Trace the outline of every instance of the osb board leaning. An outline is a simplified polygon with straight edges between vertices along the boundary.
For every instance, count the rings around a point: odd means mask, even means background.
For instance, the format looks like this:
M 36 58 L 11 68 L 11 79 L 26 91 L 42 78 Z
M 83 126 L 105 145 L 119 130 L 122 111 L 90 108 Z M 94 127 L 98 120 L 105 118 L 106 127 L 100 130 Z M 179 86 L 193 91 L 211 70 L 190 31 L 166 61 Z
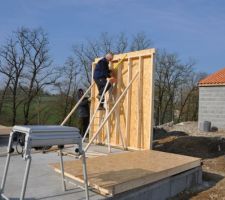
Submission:
M 128 55 L 116 70 L 113 70 L 113 74 L 117 77 L 117 82 L 114 86 L 111 94 L 111 98 L 108 98 L 109 111 L 116 101 L 132 79 L 139 73 L 137 78 L 132 84 L 126 95 L 119 104 L 109 119 L 109 124 L 110 144 L 114 146 L 121 146 L 123 138 L 126 147 L 133 149 L 150 149 L 152 144 L 153 122 L 153 97 L 154 69 L 153 65 L 155 49 L 144 50 L 115 55 L 112 63 L 110 63 L 112 70 L 125 55 Z M 91 105 L 91 118 L 97 107 L 99 101 L 95 98 L 98 94 L 97 86 L 95 85 L 91 91 L 92 100 Z M 98 128 L 100 123 L 99 120 L 99 116 L 104 115 L 100 111 L 91 126 L 89 135 L 90 139 L 94 135 Z M 106 143 L 106 124 L 98 138 L 98 143 Z M 99 58 L 93 63 L 93 72 Z

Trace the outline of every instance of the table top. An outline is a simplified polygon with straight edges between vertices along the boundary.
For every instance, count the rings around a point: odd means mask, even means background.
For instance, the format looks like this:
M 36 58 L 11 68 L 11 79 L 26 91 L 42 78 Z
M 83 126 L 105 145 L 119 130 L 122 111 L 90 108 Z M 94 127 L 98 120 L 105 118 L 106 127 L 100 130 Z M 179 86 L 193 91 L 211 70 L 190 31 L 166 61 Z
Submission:
M 19 126 L 17 125 L 12 128 L 13 132 L 17 131 L 18 132 L 28 133 L 32 133 L 53 132 L 58 133 L 58 132 L 62 133 L 60 132 L 79 132 L 79 129 L 75 127 L 64 126 L 56 125 L 23 125 Z

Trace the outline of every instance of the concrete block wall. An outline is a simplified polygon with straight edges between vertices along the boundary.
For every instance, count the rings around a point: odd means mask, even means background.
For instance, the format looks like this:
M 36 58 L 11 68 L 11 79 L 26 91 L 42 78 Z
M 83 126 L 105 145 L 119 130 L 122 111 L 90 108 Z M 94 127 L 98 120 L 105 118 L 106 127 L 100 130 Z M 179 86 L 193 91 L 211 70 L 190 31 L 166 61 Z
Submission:
M 172 176 L 151 184 L 146 185 L 142 187 L 131 190 L 120 194 L 116 195 L 113 197 L 105 198 L 108 200 L 165 200 L 167 199 L 175 196 L 181 192 L 185 190 L 202 184 L 202 171 L 201 167 L 197 167 L 192 169 L 176 175 Z
M 200 123 L 202 123 L 205 121 L 209 121 L 211 122 L 211 126 L 216 127 L 221 130 L 225 130 L 225 86 L 218 86 L 216 87 L 200 87 L 199 90 L 199 104 L 198 123 L 198 124 L 200 128 Z

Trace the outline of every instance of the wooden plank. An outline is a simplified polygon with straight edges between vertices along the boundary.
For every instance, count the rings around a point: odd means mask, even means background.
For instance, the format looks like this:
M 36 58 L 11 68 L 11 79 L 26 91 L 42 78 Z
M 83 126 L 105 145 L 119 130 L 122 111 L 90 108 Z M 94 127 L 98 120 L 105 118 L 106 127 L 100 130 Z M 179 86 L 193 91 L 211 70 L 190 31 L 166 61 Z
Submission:
M 131 88 L 128 92 L 127 97 L 126 115 L 126 127 L 125 131 L 126 137 L 126 147 L 130 145 L 130 121 L 131 105 L 131 93 L 132 85 Z M 131 67 L 132 63 L 131 62 L 131 58 L 128 58 L 128 72 L 127 85 L 130 81 L 132 76 L 132 71 Z
M 145 56 L 150 56 L 148 55 L 153 54 L 155 53 L 155 49 L 153 48 L 151 49 L 147 49 L 138 51 L 134 51 L 132 52 L 120 54 L 114 55 L 113 62 L 119 62 L 117 61 L 121 59 L 127 54 L 127 58 L 124 59 L 128 59 L 128 57 L 133 58 L 138 58 L 140 56 L 144 57 Z M 96 58 L 95 60 L 95 64 L 96 63 L 102 58 Z
M 97 92 L 96 91 L 97 87 L 96 89 L 96 84 L 95 87 L 92 87 L 91 92 L 91 101 L 90 110 L 90 114 L 89 121 L 91 120 L 94 113 L 94 112 L 96 105 L 97 102 L 96 101 Z M 94 63 L 92 63 L 92 76 L 91 81 L 93 85 L 94 81 L 93 76 L 94 74 L 94 70 L 96 66 L 96 64 Z M 93 121 L 95 122 L 91 125 L 89 132 L 90 133 L 95 131 L 94 126 L 94 124 L 97 122 Z
M 131 108 L 130 125 L 130 147 L 134 147 L 137 148 L 137 132 L 138 132 L 137 128 L 138 114 L 138 94 L 138 85 L 139 81 L 137 80 L 131 89 Z M 138 72 L 139 72 L 139 58 L 132 58 L 132 75 Z
M 106 138 L 105 136 L 106 143 L 108 146 L 108 152 L 111 152 L 110 139 L 110 125 L 109 121 L 110 121 L 109 119 L 106 123 L 106 128 L 105 132 Z M 104 117 L 108 115 L 109 111 L 109 104 L 108 106 L 109 102 L 109 93 L 108 96 L 106 104 L 106 109 L 105 116 Z
M 138 103 L 137 107 L 138 105 L 137 122 L 137 148 L 141 148 L 141 138 L 143 138 L 141 134 L 142 134 L 142 127 L 143 129 L 142 124 L 143 126 L 142 121 L 142 114 L 143 110 L 142 107 L 143 91 L 143 65 L 142 58 L 140 55 L 139 60 L 139 76 L 138 85 L 137 83 L 138 89 L 137 87 L 138 94 L 137 99 L 138 97 L 137 103 Z
M 201 165 L 201 159 L 192 157 L 150 150 L 146 150 L 142 151 L 128 152 L 116 154 L 112 154 L 105 156 L 101 156 L 87 159 L 87 169 L 89 180 L 89 185 L 97 190 L 104 195 L 108 194 L 113 195 L 123 192 L 151 183 L 155 182 L 174 175 L 199 166 Z M 65 175 L 77 181 L 81 182 L 83 181 L 82 168 L 82 163 L 80 159 L 75 161 L 67 161 L 64 163 L 65 171 Z M 60 172 L 60 167 L 59 163 L 51 164 L 54 169 Z
M 115 127 L 116 131 L 116 143 L 119 144 L 120 144 L 119 138 L 120 132 L 120 103 L 119 101 L 118 105 L 115 110 L 115 121 L 116 129 Z M 121 81 L 122 76 L 121 69 L 122 66 L 120 66 L 117 70 L 117 83 L 116 88 L 117 86 L 116 100 L 118 100 L 121 94 L 121 83 L 122 79 Z
M 150 112 L 149 110 L 150 115 L 149 124 L 149 133 L 147 139 L 147 149 L 152 149 L 153 147 L 153 134 L 154 118 L 154 81 L 150 81 L 150 89 L 151 93 L 150 94 L 149 104 Z M 150 70 L 150 79 L 153 80 L 154 80 L 154 76 L 155 72 L 154 63 L 155 62 L 154 58 L 154 54 L 153 53 L 152 58 L 150 64 L 150 68 L 153 70 Z
M 98 119 L 98 127 L 101 126 L 101 122 L 102 123 L 104 119 L 105 111 L 104 110 L 100 110 L 102 111 L 98 111 L 96 114 L 96 118 Z M 102 133 L 97 136 L 99 137 L 96 137 L 96 143 L 101 143 L 102 142 L 103 132 Z
M 0 134 L 1 136 L 5 136 L 9 135 L 12 129 L 12 127 L 8 127 L 0 125 Z

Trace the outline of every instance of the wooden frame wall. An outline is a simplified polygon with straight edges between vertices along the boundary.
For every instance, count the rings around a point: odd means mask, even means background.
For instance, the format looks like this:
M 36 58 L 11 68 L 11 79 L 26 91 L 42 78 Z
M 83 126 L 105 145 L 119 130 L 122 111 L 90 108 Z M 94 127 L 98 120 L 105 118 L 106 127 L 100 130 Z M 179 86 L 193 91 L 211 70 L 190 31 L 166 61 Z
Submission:
M 123 61 L 116 71 L 114 69 L 114 73 L 117 78 L 117 82 L 112 92 L 113 98 L 109 99 L 109 111 L 112 107 L 115 100 L 116 101 L 137 72 L 139 72 L 139 77 L 135 80 L 125 96 L 109 119 L 110 144 L 113 146 L 121 146 L 122 144 L 120 134 L 123 137 L 126 147 L 132 149 L 152 149 L 153 121 L 153 113 L 154 107 L 153 103 L 154 85 L 154 59 L 155 49 L 144 50 L 126 53 L 127 57 Z M 94 111 L 97 107 L 98 101 L 96 97 L 98 93 L 98 90 L 95 84 L 91 91 L 92 102 L 91 103 L 90 117 L 92 117 Z M 89 138 L 91 138 L 99 126 L 99 122 L 100 110 L 90 128 Z M 107 138 L 105 129 L 103 129 L 98 138 L 98 143 L 106 144 Z M 114 56 L 114 58 L 111 64 L 112 69 L 124 56 L 126 54 L 119 54 Z M 97 62 L 100 58 L 96 58 L 92 65 L 92 75 Z

